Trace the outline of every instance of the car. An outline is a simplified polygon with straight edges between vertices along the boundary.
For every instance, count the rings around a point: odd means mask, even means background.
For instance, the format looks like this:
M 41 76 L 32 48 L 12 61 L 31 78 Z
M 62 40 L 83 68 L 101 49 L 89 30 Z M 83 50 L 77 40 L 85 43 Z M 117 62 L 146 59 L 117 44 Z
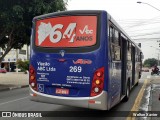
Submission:
M 149 72 L 149 68 L 142 68 L 142 72 Z
M 4 68 L 0 68 L 0 73 L 7 73 L 7 70 Z

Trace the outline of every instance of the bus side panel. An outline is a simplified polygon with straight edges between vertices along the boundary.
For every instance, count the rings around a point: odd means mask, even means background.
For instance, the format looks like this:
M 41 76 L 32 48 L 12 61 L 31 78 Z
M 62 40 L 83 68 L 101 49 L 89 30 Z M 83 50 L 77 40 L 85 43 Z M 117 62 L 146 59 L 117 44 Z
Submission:
M 106 36 L 108 37 L 108 64 L 109 71 L 108 76 L 109 74 L 108 78 L 109 76 L 108 81 L 108 107 L 109 109 L 115 105 L 120 101 L 121 89 L 121 72 L 122 62 L 120 61 L 113 61 L 112 59 L 112 55 L 111 44 L 109 39 L 111 38 L 109 37 L 108 36 L 110 35 Z M 108 28 L 110 27 L 109 25 Z M 109 34 L 109 32 L 107 33 Z
M 111 91 L 112 93 L 111 88 L 111 69 L 110 71 L 111 67 L 111 60 L 112 62 L 111 55 L 111 51 L 109 50 L 111 50 L 110 46 L 109 35 L 109 16 L 107 16 L 107 32 L 106 30 L 107 35 L 107 37 L 106 35 L 107 41 L 106 39 L 107 43 L 106 49 L 107 53 L 106 51 L 107 56 L 106 59 L 107 57 L 106 62 L 107 60 L 106 70 L 108 67 L 108 73 L 105 74 L 107 74 L 106 77 L 107 75 L 107 79 L 106 82 L 107 80 L 108 92 L 107 100 L 108 102 L 108 109 L 112 108 L 111 107 L 111 98 L 112 94 Z
M 141 67 L 140 56 L 140 52 L 139 54 L 140 50 L 139 52 L 137 48 L 136 50 L 135 59 L 136 57 L 135 62 L 135 84 L 138 82 L 139 78 L 139 74 L 141 74 Z
M 111 77 L 111 87 L 110 85 L 111 89 L 110 88 L 111 91 L 111 107 L 112 107 L 117 104 L 120 100 L 121 86 L 121 62 L 112 62 L 111 65 L 111 75 L 110 73 Z

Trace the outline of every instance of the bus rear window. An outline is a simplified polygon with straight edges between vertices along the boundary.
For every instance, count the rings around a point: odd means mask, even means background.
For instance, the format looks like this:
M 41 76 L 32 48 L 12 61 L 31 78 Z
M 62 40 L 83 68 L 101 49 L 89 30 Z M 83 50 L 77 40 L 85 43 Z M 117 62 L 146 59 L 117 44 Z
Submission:
M 98 16 L 65 16 L 61 17 L 58 17 L 50 18 L 39 20 L 36 21 L 36 28 L 35 45 L 41 47 L 51 47 L 55 48 L 62 47 L 81 47 L 92 46 L 96 44 L 97 17 Z

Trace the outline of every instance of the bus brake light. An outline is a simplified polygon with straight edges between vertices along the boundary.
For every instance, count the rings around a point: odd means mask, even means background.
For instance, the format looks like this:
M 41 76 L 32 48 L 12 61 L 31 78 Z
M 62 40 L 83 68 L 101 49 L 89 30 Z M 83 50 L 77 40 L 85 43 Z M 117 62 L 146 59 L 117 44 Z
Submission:
M 91 95 L 90 93 L 91 98 L 93 96 L 95 96 L 101 93 L 104 87 L 104 67 L 97 69 L 94 74 L 92 82 Z
M 32 69 L 30 69 L 30 73 L 33 74 L 34 72 L 34 70 Z
M 99 77 L 100 77 L 104 74 L 103 73 L 99 71 L 95 74 Z

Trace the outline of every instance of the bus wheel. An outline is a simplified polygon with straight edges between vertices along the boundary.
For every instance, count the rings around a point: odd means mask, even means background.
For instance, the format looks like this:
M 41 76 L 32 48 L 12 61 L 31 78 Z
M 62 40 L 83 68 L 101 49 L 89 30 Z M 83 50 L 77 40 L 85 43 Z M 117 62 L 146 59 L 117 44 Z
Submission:
M 138 82 L 134 85 L 137 86 L 138 86 L 139 83 L 139 79 Z
M 126 102 L 129 100 L 130 90 L 130 85 L 128 81 L 127 86 L 127 88 L 125 97 L 124 97 L 123 101 Z

